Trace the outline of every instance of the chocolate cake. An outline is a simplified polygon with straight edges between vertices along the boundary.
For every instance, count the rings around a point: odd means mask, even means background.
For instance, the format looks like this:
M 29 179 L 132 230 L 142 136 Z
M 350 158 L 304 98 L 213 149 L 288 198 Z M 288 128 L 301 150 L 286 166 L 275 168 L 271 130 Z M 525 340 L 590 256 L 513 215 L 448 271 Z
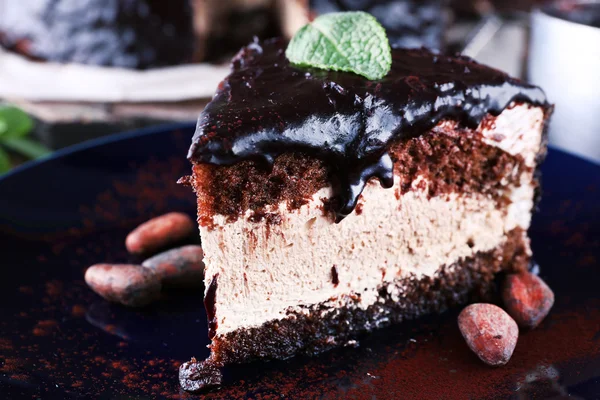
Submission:
M 385 29 L 392 47 L 415 48 L 424 47 L 437 50 L 442 50 L 444 46 L 444 33 L 447 23 L 447 16 L 445 10 L 445 1 L 441 0 L 281 0 L 280 5 L 284 22 L 283 26 L 287 35 L 291 37 L 299 28 L 317 16 L 328 13 L 344 11 L 365 11 L 375 16 Z
M 179 370 L 182 387 L 196 390 L 216 382 L 215 368 L 228 363 L 242 363 L 260 359 L 283 359 L 299 354 L 316 354 L 347 343 L 362 333 L 481 298 L 490 293 L 496 273 L 527 269 L 531 254 L 527 235 L 537 187 L 536 170 L 545 153 L 544 129 L 552 109 L 541 90 L 464 57 L 441 56 L 424 49 L 393 49 L 391 71 L 382 79 L 372 82 L 358 75 L 291 65 L 285 57 L 286 42 L 277 39 L 249 44 L 233 60 L 231 74 L 220 84 L 214 97 L 201 114 L 189 153 L 194 172 L 187 180 L 197 194 L 198 218 L 205 257 L 205 304 L 209 322 L 211 357 L 203 363 L 187 363 Z

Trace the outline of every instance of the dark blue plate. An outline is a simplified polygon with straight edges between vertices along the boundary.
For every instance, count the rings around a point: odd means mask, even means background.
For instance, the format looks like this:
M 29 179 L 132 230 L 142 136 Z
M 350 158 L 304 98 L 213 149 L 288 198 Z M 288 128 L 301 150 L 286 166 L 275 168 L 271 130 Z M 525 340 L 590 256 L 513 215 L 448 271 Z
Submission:
M 194 128 L 189 124 L 125 134 L 116 139 L 102 140 L 61 152 L 48 159 L 20 168 L 0 180 L 0 399 L 37 398 L 186 398 L 177 385 L 178 364 L 194 356 L 200 359 L 207 356 L 207 326 L 200 292 L 165 293 L 164 300 L 148 309 L 133 310 L 109 304 L 86 288 L 82 279 L 85 267 L 98 262 L 136 262 L 124 250 L 124 237 L 133 227 L 153 216 L 174 210 L 194 214 L 194 196 L 189 188 L 178 186 L 176 180 L 190 171 L 185 155 Z M 209 398 L 400 398 L 556 398 L 570 395 L 576 398 L 600 398 L 600 167 L 552 149 L 543 168 L 544 196 L 531 230 L 534 251 L 543 277 L 556 292 L 556 304 L 551 314 L 537 330 L 522 333 L 511 362 L 504 368 L 485 368 L 463 343 L 455 323 L 457 310 L 379 331 L 362 339 L 358 348 L 345 348 L 316 357 L 227 368 L 225 385 L 221 390 L 207 394 Z

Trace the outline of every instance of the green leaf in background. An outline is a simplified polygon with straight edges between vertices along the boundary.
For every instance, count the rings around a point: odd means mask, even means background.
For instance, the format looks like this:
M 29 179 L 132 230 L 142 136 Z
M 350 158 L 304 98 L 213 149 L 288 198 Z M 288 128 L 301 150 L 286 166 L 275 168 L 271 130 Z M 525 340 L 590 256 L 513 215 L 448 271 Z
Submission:
M 7 148 L 27 157 L 33 159 L 41 157 L 50 154 L 51 152 L 48 148 L 38 143 L 26 138 L 9 138 L 1 141 L 2 145 L 3 145 Z
M 286 57 L 294 64 L 332 70 L 352 72 L 372 80 L 380 79 L 390 71 L 392 59 L 390 46 L 385 30 L 373 16 L 364 12 L 342 12 L 325 14 L 318 17 L 311 23 L 300 29 L 291 40 L 286 51 Z
M 0 174 L 2 174 L 8 171 L 11 167 L 11 163 L 8 155 L 5 151 L 0 148 Z
M 16 138 L 26 136 L 33 128 L 34 124 L 31 118 L 23 111 L 15 107 L 9 106 L 0 106 L 0 142 L 7 138 Z

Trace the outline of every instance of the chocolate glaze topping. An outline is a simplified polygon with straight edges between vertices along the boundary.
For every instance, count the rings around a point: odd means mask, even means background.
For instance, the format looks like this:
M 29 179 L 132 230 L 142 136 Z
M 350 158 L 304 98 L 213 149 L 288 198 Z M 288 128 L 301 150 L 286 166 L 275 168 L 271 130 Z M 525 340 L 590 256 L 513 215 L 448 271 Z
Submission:
M 241 50 L 232 62 L 232 72 L 220 85 L 214 97 L 200 116 L 188 157 L 192 162 L 230 165 L 246 159 L 261 160 L 271 166 L 276 157 L 287 152 L 304 152 L 325 160 L 333 170 L 338 201 L 338 221 L 351 212 L 367 181 L 375 176 L 386 189 L 393 185 L 393 163 L 386 149 L 391 142 L 419 135 L 426 132 L 443 119 L 454 119 L 474 129 L 487 114 L 498 115 L 514 100 L 549 108 L 542 90 L 524 83 L 501 72 L 481 65 L 468 58 L 436 55 L 424 49 L 412 50 L 393 49 L 392 68 L 386 77 L 378 81 L 370 81 L 355 74 L 291 66 L 285 56 L 286 41 L 273 39 L 263 42 L 254 42 Z
M 339 283 L 339 278 L 336 266 L 335 265 L 331 267 L 332 284 L 336 287 L 337 287 Z
M 216 314 L 216 294 L 218 283 L 218 274 L 216 274 L 211 281 L 206 292 L 204 299 L 204 303 L 205 309 L 207 316 L 209 332 L 208 333 L 209 339 L 211 339 L 215 336 L 218 325 Z

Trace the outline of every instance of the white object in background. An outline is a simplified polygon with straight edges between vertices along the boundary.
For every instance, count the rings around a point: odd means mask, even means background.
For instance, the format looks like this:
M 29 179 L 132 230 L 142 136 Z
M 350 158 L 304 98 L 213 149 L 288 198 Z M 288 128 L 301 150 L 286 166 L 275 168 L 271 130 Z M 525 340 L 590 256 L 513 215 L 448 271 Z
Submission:
M 48 62 L 35 62 L 0 48 L 0 98 L 9 99 L 21 99 L 33 101 L 94 102 L 106 103 L 117 102 L 156 102 L 179 101 L 212 97 L 219 83 L 229 72 L 229 65 L 194 64 L 153 69 L 141 71 L 118 68 L 71 64 L 63 64 Z
M 492 40 L 474 57 L 476 61 L 503 71 L 514 77 L 522 77 L 527 41 L 527 30 L 525 25 L 520 21 L 510 21 L 505 21 Z
M 461 53 L 472 58 L 481 63 L 503 71 L 512 76 L 521 78 L 523 74 L 523 68 L 527 39 L 527 24 L 521 18 L 504 18 L 500 15 L 490 14 L 482 20 L 470 35 L 466 42 L 467 42 Z
M 556 105 L 550 124 L 549 137 L 550 143 L 558 147 L 593 161 L 600 162 L 600 28 L 561 19 L 547 14 L 540 10 L 535 10 L 532 15 L 528 74 L 530 82 L 543 88 L 550 102 Z

